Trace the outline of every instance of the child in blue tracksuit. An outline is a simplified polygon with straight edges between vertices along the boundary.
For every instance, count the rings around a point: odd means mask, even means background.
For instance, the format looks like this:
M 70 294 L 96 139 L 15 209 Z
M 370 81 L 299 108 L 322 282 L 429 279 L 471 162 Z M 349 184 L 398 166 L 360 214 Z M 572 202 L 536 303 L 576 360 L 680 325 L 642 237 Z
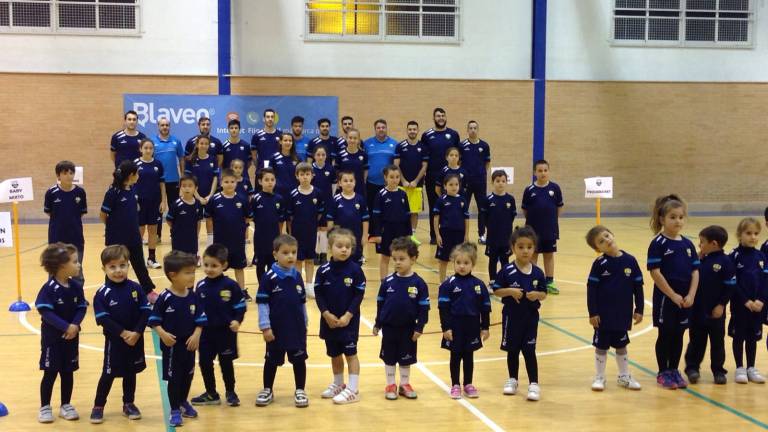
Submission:
M 595 357 L 596 373 L 592 386 L 592 391 L 601 391 L 605 389 L 605 373 L 608 350 L 612 347 L 617 351 L 615 356 L 619 371 L 617 384 L 631 390 L 641 390 L 641 385 L 630 375 L 627 346 L 630 342 L 628 332 L 631 328 L 633 319 L 635 325 L 642 321 L 644 305 L 642 274 L 636 259 L 625 251 L 619 249 L 612 232 L 601 224 L 590 229 L 586 236 L 587 244 L 596 251 L 602 253 L 593 263 L 587 280 L 587 303 L 590 323 L 594 329 L 593 344 L 595 348 Z
M 410 220 L 410 208 L 406 191 L 399 188 L 401 177 L 400 169 L 394 165 L 388 165 L 383 171 L 386 184 L 378 193 L 373 201 L 371 231 L 371 241 L 376 242 L 376 251 L 380 256 L 379 275 L 382 280 L 389 274 L 388 269 L 390 258 L 390 245 L 395 238 L 412 235 Z
M 369 220 L 370 219 L 365 198 L 365 197 L 356 191 L 356 182 L 354 173 L 347 171 L 341 171 L 339 174 L 339 183 L 341 191 L 334 196 L 332 202 L 326 205 L 326 213 L 325 217 L 327 225 L 327 229 L 331 230 L 334 226 L 348 229 L 354 233 L 356 246 L 351 259 L 362 265 L 364 245 L 368 238 Z
M 61 161 L 55 165 L 55 172 L 59 183 L 46 191 L 44 202 L 44 212 L 49 216 L 48 237 L 48 244 L 59 242 L 76 245 L 78 251 L 78 255 L 81 265 L 84 258 L 84 242 L 82 218 L 87 212 L 87 202 L 85 190 L 80 186 L 74 184 L 75 166 L 73 162 L 67 161 Z M 83 280 L 82 272 L 78 277 L 82 284 Z
M 263 374 L 264 387 L 257 395 L 256 406 L 268 406 L 274 399 L 273 389 L 277 368 L 283 364 L 286 356 L 293 367 L 295 384 L 294 403 L 297 408 L 308 407 L 309 401 L 305 388 L 306 381 L 307 331 L 306 293 L 301 275 L 295 268 L 298 245 L 296 239 L 286 234 L 282 234 L 273 241 L 273 250 L 276 261 L 260 282 L 256 298 L 259 316 L 259 326 L 266 344 L 265 362 Z
M 305 286 L 309 298 L 314 298 L 314 260 L 316 256 L 317 234 L 319 230 L 325 230 L 320 225 L 325 206 L 323 194 L 320 190 L 311 184 L 313 173 L 312 165 L 303 161 L 297 166 L 295 175 L 299 183 L 298 187 L 291 191 L 287 199 L 286 217 L 289 224 L 289 232 L 298 241 L 297 262 L 297 269 L 300 273 L 304 272 L 304 276 L 306 281 Z
M 437 245 L 435 257 L 439 260 L 439 282 L 445 281 L 447 267 L 453 248 L 467 240 L 469 213 L 465 199 L 459 193 L 460 184 L 458 174 L 449 174 L 443 179 L 444 183 L 445 194 L 439 197 L 433 209 L 434 219 L 434 225 L 437 229 L 436 236 Z
M 313 171 L 312 184 L 320 193 L 324 203 L 327 205 L 332 200 L 333 196 L 334 185 L 337 181 L 336 171 L 331 162 L 330 156 L 326 147 L 322 146 L 317 146 L 313 158 L 312 167 Z M 316 259 L 316 263 L 321 264 L 327 262 L 328 244 L 327 231 L 322 230 L 317 232 L 317 246 L 316 250 L 319 255 Z
M 208 321 L 202 332 L 200 342 L 200 359 L 199 364 L 205 387 L 205 392 L 191 400 L 192 405 L 220 405 L 221 399 L 216 389 L 213 360 L 218 357 L 225 386 L 226 403 L 230 406 L 239 406 L 240 401 L 235 391 L 235 378 L 233 362 L 238 356 L 237 335 L 246 311 L 246 302 L 236 282 L 223 274 L 226 268 L 228 252 L 224 246 L 214 243 L 206 248 L 203 258 L 203 269 L 207 277 L 196 284 L 195 292 L 205 311 Z
M 169 426 L 176 427 L 183 425 L 182 417 L 193 418 L 197 417 L 198 413 L 187 400 L 194 374 L 195 364 L 195 352 L 198 348 L 203 327 L 207 324 L 207 318 L 201 301 L 191 288 L 194 284 L 196 263 L 196 256 L 178 251 L 172 251 L 164 257 L 163 268 L 172 285 L 159 295 L 147 324 L 156 332 L 161 342 L 163 378 L 167 383 L 167 390 L 170 408 Z
M 42 318 L 41 333 L 41 354 L 38 368 L 44 372 L 40 388 L 41 407 L 39 411 L 38 422 L 51 424 L 54 420 L 53 411 L 50 402 L 57 375 L 61 377 L 61 407 L 58 415 L 67 420 L 76 420 L 80 417 L 74 407 L 70 404 L 73 388 L 73 372 L 79 369 L 79 357 L 78 348 L 80 325 L 85 315 L 87 307 L 82 285 L 75 279 L 80 273 L 77 248 L 73 245 L 58 242 L 48 245 L 42 253 L 40 260 L 49 277 L 37 295 L 35 306 Z
M 191 254 L 198 256 L 198 239 L 201 221 L 204 217 L 204 208 L 195 196 L 197 185 L 197 181 L 195 177 L 186 173 L 180 178 L 179 185 L 179 189 L 180 195 L 176 202 L 170 204 L 166 218 L 167 223 L 170 227 L 172 250 L 176 250 Z
M 418 396 L 410 383 L 410 365 L 417 363 L 417 341 L 424 331 L 430 306 L 428 288 L 424 280 L 412 269 L 418 257 L 418 247 L 408 236 L 393 239 L 390 249 L 395 272 L 382 280 L 377 297 L 377 311 L 373 332 L 374 336 L 382 332 L 380 358 L 384 361 L 386 377 L 385 398 L 389 400 L 397 400 L 398 394 L 413 400 Z M 400 365 L 400 386 L 396 386 L 395 373 L 397 363 Z
M 358 385 L 360 370 L 360 365 L 357 353 L 360 319 L 360 305 L 363 299 L 366 285 L 366 278 L 359 264 L 350 259 L 355 246 L 355 238 L 352 232 L 343 228 L 336 228 L 329 233 L 329 242 L 332 260 L 318 268 L 315 280 L 316 303 L 321 313 L 320 336 L 325 342 L 327 354 L 331 359 L 334 380 L 322 394 L 322 398 L 332 398 L 335 404 L 348 404 L 360 401 Z M 344 357 L 346 357 L 349 370 L 349 385 L 344 385 Z
M 689 331 L 689 342 L 685 354 L 685 372 L 691 384 L 696 384 L 700 378 L 700 366 L 705 354 L 708 338 L 710 342 L 711 369 L 715 384 L 727 384 L 727 379 L 724 364 L 726 358 L 724 345 L 725 329 L 725 307 L 728 303 L 736 284 L 735 270 L 731 259 L 724 253 L 723 248 L 728 240 L 728 234 L 724 227 L 714 225 L 703 228 L 699 234 L 700 278 L 692 313 Z
M 97 291 L 92 302 L 97 324 L 102 327 L 105 339 L 102 375 L 98 383 L 96 395 L 90 418 L 91 423 L 98 424 L 103 422 L 103 413 L 107 398 L 115 378 L 122 377 L 123 399 L 123 415 L 130 420 L 141 419 L 141 413 L 134 403 L 136 384 L 136 375 L 146 368 L 143 334 L 152 308 L 139 284 L 128 279 L 129 255 L 128 249 L 121 245 L 112 245 L 105 248 L 101 254 L 102 267 L 106 275 L 106 281 Z
M 516 205 L 514 197 L 504 191 L 507 184 L 507 173 L 502 170 L 495 170 L 492 174 L 492 185 L 493 191 L 480 203 L 478 211 L 486 222 L 487 230 L 485 255 L 488 256 L 488 272 L 491 285 L 494 281 L 500 264 L 502 269 L 507 263 L 511 254 L 509 240 L 516 215 Z
M 765 266 L 766 258 L 757 248 L 759 235 L 761 226 L 759 221 L 753 218 L 744 218 L 737 227 L 737 237 L 740 245 L 731 252 L 730 257 L 736 270 L 736 285 L 733 289 L 731 303 L 731 318 L 728 324 L 728 333 L 732 338 L 733 352 L 736 364 L 735 381 L 741 384 L 749 382 L 764 383 L 765 379 L 755 366 L 757 342 L 762 339 L 762 327 L 765 316 L 765 304 L 768 299 L 768 270 Z M 742 355 L 746 351 L 746 369 L 744 365 Z
M 275 260 L 272 251 L 272 242 L 281 233 L 285 218 L 286 207 L 284 197 L 275 193 L 276 177 L 273 169 L 268 167 L 258 170 L 257 177 L 261 190 L 253 195 L 250 204 L 254 227 L 253 245 L 254 249 L 253 263 L 256 267 L 257 280 L 261 280 L 264 274 L 268 271 Z
M 147 266 L 154 269 L 159 268 L 156 257 L 156 252 L 158 225 L 162 222 L 162 214 L 166 201 L 165 181 L 163 165 L 160 161 L 154 158 L 154 142 L 146 137 L 140 143 L 141 157 L 134 161 L 137 167 L 139 177 L 134 187 L 139 207 L 139 222 L 140 232 L 142 239 L 146 228 L 148 232 L 148 251 Z
M 531 401 L 538 401 L 540 397 L 540 388 L 538 380 L 538 365 L 535 351 L 536 347 L 540 304 L 547 297 L 545 273 L 531 261 L 535 253 L 537 241 L 536 233 L 528 226 L 515 229 L 510 239 L 510 243 L 515 259 L 500 271 L 492 287 L 495 295 L 501 298 L 504 305 L 502 311 L 502 334 L 501 349 L 507 352 L 508 379 L 503 388 L 504 395 L 515 395 L 518 388 L 519 356 L 522 351 L 529 380 L 527 399 Z
M 211 138 L 208 136 L 200 135 L 194 139 L 194 151 L 185 166 L 185 174 L 193 176 L 198 187 L 195 192 L 195 197 L 202 205 L 206 204 L 218 190 L 218 180 L 221 173 L 215 149 L 211 148 Z M 213 236 L 213 228 L 211 222 L 206 220 L 206 231 L 208 235 Z M 211 154 L 208 150 L 212 150 Z
M 450 370 L 452 386 L 450 392 L 452 399 L 461 399 L 460 370 L 463 361 L 464 379 L 463 392 L 470 399 L 479 397 L 477 388 L 473 384 L 474 352 L 482 347 L 482 342 L 488 339 L 489 333 L 491 304 L 487 287 L 481 280 L 471 274 L 477 259 L 477 246 L 472 243 L 462 243 L 454 248 L 451 258 L 454 264 L 455 274 L 440 284 L 438 301 L 443 338 L 440 346 L 450 351 Z

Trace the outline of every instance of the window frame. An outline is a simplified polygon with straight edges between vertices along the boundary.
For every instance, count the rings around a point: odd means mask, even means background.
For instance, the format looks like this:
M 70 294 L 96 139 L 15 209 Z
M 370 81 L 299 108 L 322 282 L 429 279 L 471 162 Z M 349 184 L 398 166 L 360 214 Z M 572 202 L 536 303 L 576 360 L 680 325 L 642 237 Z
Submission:
M 756 45 L 757 9 L 755 6 L 756 0 L 748 0 L 749 8 L 745 11 L 737 11 L 741 13 L 745 13 L 749 16 L 746 20 L 737 18 L 721 18 L 720 14 L 738 12 L 728 10 L 724 12 L 720 9 L 720 0 L 716 0 L 716 6 L 715 10 L 688 9 L 687 4 L 688 0 L 679 0 L 681 5 L 676 9 L 667 9 L 651 8 L 649 2 L 644 9 L 634 9 L 639 11 L 643 10 L 646 14 L 642 16 L 644 23 L 644 39 L 640 40 L 620 39 L 615 38 L 616 10 L 634 10 L 630 8 L 620 8 L 616 7 L 617 0 L 609 0 L 611 4 L 611 13 L 608 40 L 610 45 L 616 47 L 643 47 L 666 48 L 703 48 L 742 49 L 754 49 Z M 686 41 L 686 27 L 689 19 L 713 20 L 715 24 L 714 33 L 717 38 L 720 21 L 732 21 L 747 22 L 747 41 Z M 679 23 L 677 40 L 649 40 L 649 14 L 651 10 L 679 12 L 679 16 L 675 18 Z M 687 17 L 690 12 L 697 12 L 716 13 L 715 17 L 708 18 L 702 17 Z
M 421 0 L 417 3 L 405 3 L 389 0 L 366 1 L 362 0 L 337 0 L 301 0 L 304 14 L 303 39 L 307 42 L 337 42 L 360 43 L 391 43 L 457 45 L 462 43 L 461 31 L 462 21 L 462 15 L 461 11 L 463 0 L 455 0 L 455 5 L 449 6 L 454 8 L 456 12 L 437 13 L 431 12 L 425 14 L 421 8 L 442 5 L 426 4 Z M 355 13 L 370 13 L 378 15 L 378 24 L 379 32 L 375 35 L 367 35 L 345 34 L 346 28 L 343 24 L 341 34 L 310 33 L 311 14 L 314 10 L 309 7 L 311 3 L 338 4 L 344 6 L 349 4 L 372 5 L 379 5 L 378 10 L 369 12 L 351 12 Z M 418 13 L 419 36 L 386 35 L 387 15 L 410 14 Z M 454 36 L 422 36 L 424 15 L 450 15 L 454 17 L 454 24 L 455 32 Z M 387 11 L 386 6 L 414 6 L 419 8 L 419 12 Z M 342 21 L 348 12 L 342 7 L 341 11 Z
M 94 0 L 90 2 L 67 0 L 0 0 L 0 3 L 8 3 L 8 16 L 9 26 L 0 26 L 0 34 L 51 35 L 100 36 L 141 37 L 143 33 L 143 18 L 142 14 L 143 0 L 135 0 L 135 3 L 117 3 L 110 0 Z M 13 3 L 22 4 L 49 4 L 50 22 L 48 26 L 13 26 L 13 7 Z M 133 7 L 135 11 L 135 29 L 104 28 L 99 26 L 100 15 L 98 9 L 100 5 L 111 5 L 123 7 Z M 94 6 L 95 11 L 95 28 L 79 27 L 60 27 L 59 8 L 61 4 L 66 5 Z

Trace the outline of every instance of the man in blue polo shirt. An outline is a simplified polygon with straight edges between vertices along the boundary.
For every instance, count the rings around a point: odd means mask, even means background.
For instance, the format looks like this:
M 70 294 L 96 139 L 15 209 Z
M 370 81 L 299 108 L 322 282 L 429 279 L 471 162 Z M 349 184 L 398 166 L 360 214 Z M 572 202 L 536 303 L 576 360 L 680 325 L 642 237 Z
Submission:
M 152 138 L 155 146 L 154 156 L 162 165 L 164 170 L 165 186 L 167 202 L 164 208 L 168 209 L 179 197 L 179 182 L 180 176 L 184 171 L 184 161 L 185 151 L 184 144 L 177 138 L 170 134 L 170 122 L 168 118 L 163 117 L 158 120 L 158 134 Z M 162 224 L 158 224 L 157 234 L 159 242 L 161 237 Z
M 364 141 L 364 149 L 368 155 L 369 167 L 369 172 L 366 184 L 366 195 L 369 212 L 373 207 L 373 202 L 375 197 L 384 186 L 385 182 L 383 173 L 383 169 L 387 166 L 393 163 L 395 152 L 398 142 L 387 134 L 387 122 L 383 119 L 379 119 L 374 122 L 375 136 L 369 138 Z

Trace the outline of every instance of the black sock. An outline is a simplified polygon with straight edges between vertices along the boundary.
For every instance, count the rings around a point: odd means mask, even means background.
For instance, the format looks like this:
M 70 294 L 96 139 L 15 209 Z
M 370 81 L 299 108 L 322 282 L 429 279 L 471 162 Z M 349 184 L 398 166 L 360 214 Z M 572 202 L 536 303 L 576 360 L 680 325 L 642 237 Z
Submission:
M 53 387 L 57 378 L 58 372 L 54 371 L 44 371 L 43 377 L 41 381 L 40 390 L 41 406 L 50 405 L 52 395 Z
M 225 386 L 225 392 L 234 392 L 235 388 L 235 379 L 234 368 L 232 359 L 220 359 L 220 366 Z
M 554 282 L 554 278 L 550 276 L 546 276 L 546 281 L 548 285 L 553 283 Z
M 295 382 L 295 386 L 297 390 L 301 389 L 302 391 L 305 387 L 306 381 L 306 364 L 304 360 L 293 363 L 294 376 Z
M 123 396 L 123 400 L 122 398 L 124 404 L 134 403 L 135 399 L 136 381 L 136 373 L 129 373 L 124 376 L 122 382 Z
M 99 407 L 104 407 L 113 384 L 114 378 L 106 375 L 102 375 L 99 380 L 97 387 L 96 394 L 94 402 L 94 406 Z
M 460 374 L 461 358 L 461 354 L 453 351 L 450 351 L 450 371 L 452 386 L 460 385 Z

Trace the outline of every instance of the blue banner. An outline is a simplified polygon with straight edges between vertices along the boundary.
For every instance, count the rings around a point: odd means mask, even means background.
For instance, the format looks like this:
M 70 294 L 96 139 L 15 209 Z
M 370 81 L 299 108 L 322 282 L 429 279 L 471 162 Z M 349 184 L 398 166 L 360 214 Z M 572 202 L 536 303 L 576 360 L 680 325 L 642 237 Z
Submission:
M 150 136 L 157 134 L 157 120 L 164 117 L 171 120 L 171 133 L 183 142 L 199 133 L 197 120 L 203 116 L 211 119 L 211 134 L 224 141 L 228 138 L 227 122 L 235 117 L 241 121 L 241 139 L 249 142 L 256 130 L 263 128 L 263 111 L 268 108 L 274 109 L 277 117 L 276 127 L 282 130 L 290 131 L 292 117 L 299 115 L 305 118 L 304 135 L 311 137 L 318 135 L 317 121 L 325 117 L 331 119 L 331 135 L 337 136 L 338 98 L 330 96 L 244 96 L 137 94 L 124 94 L 124 111 L 133 110 L 138 113 L 138 129 Z

